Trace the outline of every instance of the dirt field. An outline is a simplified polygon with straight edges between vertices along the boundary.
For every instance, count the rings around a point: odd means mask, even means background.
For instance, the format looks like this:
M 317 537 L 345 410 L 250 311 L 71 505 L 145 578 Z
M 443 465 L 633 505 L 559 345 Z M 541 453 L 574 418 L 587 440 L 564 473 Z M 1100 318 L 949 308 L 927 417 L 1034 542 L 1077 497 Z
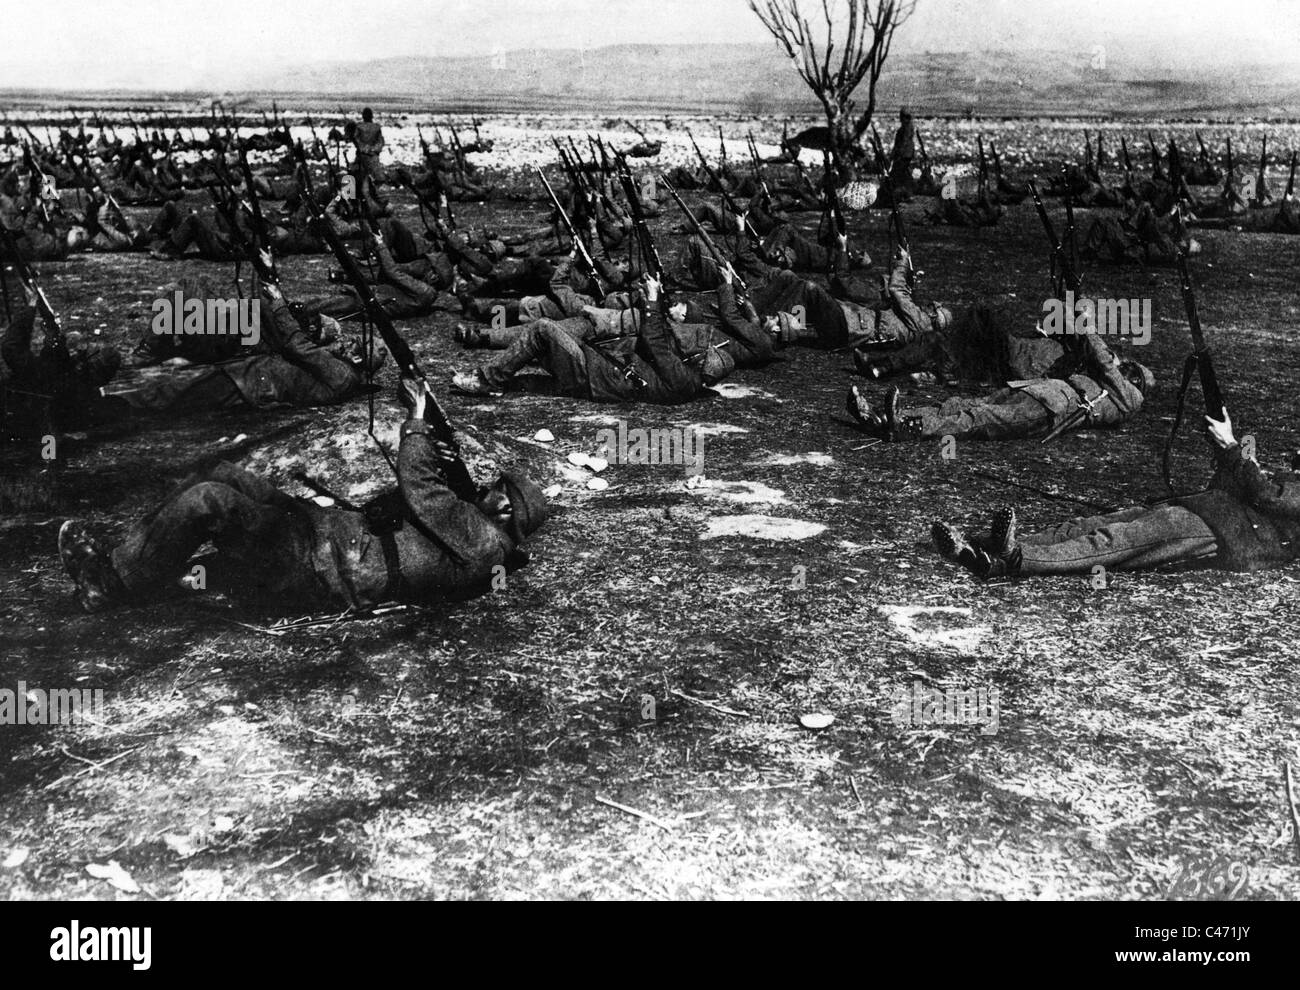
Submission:
M 949 461 L 933 446 L 870 444 L 842 411 L 853 368 L 845 355 L 791 349 L 777 366 L 735 375 L 717 398 L 680 408 L 616 407 L 522 394 L 491 404 L 448 395 L 448 413 L 564 488 L 527 568 L 487 599 L 275 634 L 264 630 L 283 613 L 252 615 L 202 591 L 95 617 L 77 612 L 54 545 L 59 523 L 74 516 L 116 534 L 202 456 L 222 451 L 283 481 L 312 449 L 354 484 L 385 482 L 387 467 L 365 436 L 366 406 L 136 424 L 75 444 L 63 473 L 59 511 L 0 516 L 0 686 L 103 688 L 108 705 L 97 725 L 0 728 L 0 891 L 9 897 L 308 898 L 1158 898 L 1188 854 L 1215 854 L 1248 866 L 1243 898 L 1296 898 L 1300 867 L 1283 797 L 1282 761 L 1300 762 L 1296 572 L 1114 575 L 1104 591 L 1077 577 L 983 586 L 936 558 L 927 540 L 934 517 L 982 528 L 996 506 L 1016 504 L 1027 529 L 1082 511 L 1067 498 L 1119 506 L 1162 496 L 1158 465 L 1189 334 L 1173 272 L 1099 266 L 1085 274 L 1090 294 L 1153 300 L 1154 340 L 1136 356 L 1157 370 L 1161 387 L 1139 419 L 1117 432 L 1073 434 L 1049 448 L 1023 443 L 963 444 Z M 1296 446 L 1300 238 L 1200 230 L 1200 305 L 1238 435 L 1253 434 L 1265 465 L 1287 460 Z M 984 295 L 1014 292 L 1032 321 L 1048 291 L 1046 243 L 1031 205 L 1012 208 L 997 228 L 979 231 L 923 226 L 919 202 L 904 211 L 924 279 L 919 295 L 960 305 Z M 42 269 L 65 324 L 125 345 L 143 331 L 158 288 L 192 270 L 228 280 L 230 266 L 87 254 Z M 608 491 L 590 492 L 564 455 L 597 448 L 596 431 L 622 418 L 632 427 L 703 427 L 707 485 L 688 488 L 682 468 L 611 466 Z M 893 695 L 915 683 L 999 690 L 999 728 L 898 726 Z M 474 360 L 451 341 L 452 316 L 400 324 L 438 381 Z M 461 221 L 519 230 L 545 220 L 543 207 L 500 202 L 457 208 Z M 322 293 L 331 258 L 284 259 L 288 296 Z M 1203 441 L 1184 433 L 1174 474 L 1186 490 L 1209 477 Z M 666 260 L 678 257 L 680 220 L 669 207 L 655 226 Z M 857 218 L 877 259 L 887 254 L 886 213 Z M 86 871 L 115 860 L 141 889 L 128 894 Z M 1009 146 L 1029 148 L 1046 124 L 1003 125 Z M 378 408 L 381 427 L 397 423 L 390 364 Z M 967 153 L 945 130 L 930 152 L 950 164 Z M 809 731 L 798 720 L 813 711 L 835 716 L 829 729 Z M 544 427 L 557 437 L 551 452 L 525 442 Z M 416 214 L 405 194 L 393 197 L 408 220 Z M 908 385 L 905 400 L 942 394 Z M 490 126 L 529 131 L 517 118 Z

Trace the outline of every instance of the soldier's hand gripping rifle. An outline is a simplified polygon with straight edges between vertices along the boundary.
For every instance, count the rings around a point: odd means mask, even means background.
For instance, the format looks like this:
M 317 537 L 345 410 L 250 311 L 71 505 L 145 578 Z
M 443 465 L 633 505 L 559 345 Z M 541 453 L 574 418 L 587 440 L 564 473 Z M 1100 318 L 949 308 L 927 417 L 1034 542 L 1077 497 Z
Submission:
M 557 152 L 561 166 L 569 183 L 571 192 L 575 195 L 581 190 L 585 190 L 586 185 L 581 176 L 573 165 L 565 148 L 556 136 L 552 135 L 551 140 Z
M 260 256 L 264 248 L 269 255 L 271 239 L 269 226 L 262 212 L 260 198 L 257 193 L 253 175 L 246 150 L 241 148 L 238 154 L 238 159 L 254 221 L 254 250 Z M 270 266 L 273 282 L 278 283 L 279 279 L 274 260 L 272 256 Z
M 602 185 L 603 186 L 606 179 L 612 172 L 606 151 L 602 142 L 594 135 L 588 132 L 587 137 L 588 146 L 591 151 L 593 164 L 599 163 L 598 167 Z
M 409 345 L 396 329 L 391 319 L 378 300 L 357 261 L 329 222 L 322 207 L 310 196 L 304 199 L 317 230 L 332 250 L 347 280 L 364 307 L 367 317 L 380 334 L 386 348 L 392 355 L 401 374 L 422 385 L 427 397 L 424 418 L 432 426 L 435 437 L 453 450 L 457 456 L 447 467 L 448 487 L 464 500 L 474 501 L 476 487 L 466 465 L 460 457 L 460 447 L 453 428 L 418 363 Z M 302 166 L 307 166 L 300 147 L 294 150 Z
M 1035 206 L 1052 249 L 1051 273 L 1056 294 L 1063 301 L 1072 294 L 1076 294 L 1082 289 L 1082 278 L 1078 271 L 1078 264 L 1072 199 L 1067 187 L 1066 198 L 1068 250 L 1058 238 L 1035 183 L 1031 180 L 1028 185 Z M 1104 390 L 1091 400 L 1080 399 L 1078 407 L 1051 430 L 1041 443 L 1046 444 L 1079 425 L 1091 419 L 1097 406 L 1108 394 L 1108 390 Z M 1065 341 L 1078 343 L 1078 338 L 1066 336 Z M 1074 320 L 1073 312 L 1065 314 L 1067 319 Z
M 439 217 L 444 206 L 445 207 L 448 223 L 452 230 L 456 229 L 456 221 L 438 164 L 438 160 L 428 143 L 419 124 L 417 123 L 417 132 L 429 179 L 433 183 L 437 199 L 437 205 L 433 212 L 435 217 Z M 415 190 L 411 183 L 406 183 L 414 194 Z
M 718 124 L 718 130 L 720 145 L 720 162 L 721 174 L 725 177 L 731 176 L 727 150 L 724 133 L 721 124 Z
M 669 192 L 675 202 L 687 218 L 688 222 L 707 250 L 720 270 L 730 264 L 729 260 L 720 250 L 699 221 L 686 205 L 667 177 L 661 174 L 660 179 Z M 749 290 L 747 285 L 741 276 L 737 273 L 734 278 L 735 285 L 740 289 L 742 294 L 747 295 Z
M 616 170 L 631 212 L 634 232 L 643 263 L 655 279 L 662 283 L 665 279 L 663 264 L 647 222 L 640 196 L 635 184 L 631 170 L 624 155 L 616 151 L 615 156 Z
M 441 209 L 440 204 L 431 204 L 423 194 L 417 189 L 408 173 L 403 168 L 395 172 L 400 184 L 407 188 L 416 199 L 422 221 L 429 239 L 440 247 L 444 246 L 444 235 L 434 227 L 430 226 L 427 214 L 431 212 L 436 220 L 440 219 Z M 440 194 L 440 201 L 445 200 L 445 194 Z
M 872 129 L 872 138 L 873 150 L 876 166 L 880 174 L 887 175 L 892 171 L 892 163 L 885 154 L 883 147 L 883 143 L 878 131 L 873 122 Z
M 23 156 L 25 165 L 29 173 L 29 187 L 32 198 L 39 210 L 43 224 L 49 232 L 53 232 L 53 224 L 47 204 L 46 199 L 47 190 L 51 188 L 52 181 L 49 175 L 41 168 L 29 144 L 24 141 L 23 148 Z M 61 212 L 61 206 L 56 199 L 56 212 Z
M 1159 177 L 1164 170 L 1160 153 L 1155 141 L 1153 135 L 1149 130 L 1148 135 L 1148 142 L 1152 160 L 1153 177 Z
M 1199 149 L 1199 157 L 1202 162 L 1210 163 L 1210 153 L 1198 129 L 1195 134 Z
M 1066 223 L 1065 242 L 1068 248 L 1071 270 L 1078 275 L 1078 279 L 1081 285 L 1082 278 L 1079 274 L 1080 262 L 1072 193 L 1067 182 L 1065 187 L 1064 204 L 1066 215 Z M 1076 293 L 1079 288 L 1075 287 Z
M 686 127 L 688 137 L 697 156 L 705 172 L 711 181 L 722 188 L 722 183 L 716 172 L 709 164 L 697 142 L 690 127 Z
M 755 181 L 760 189 L 764 210 L 769 212 L 773 209 L 770 189 L 763 175 L 762 168 L 762 163 L 752 131 L 747 133 L 747 140 L 751 161 L 751 167 Z
M 931 168 L 931 164 L 924 143 L 920 129 L 916 128 L 914 132 L 917 140 L 917 146 L 920 156 L 921 167 L 923 174 L 929 172 Z M 997 153 L 991 141 L 990 146 L 993 153 L 995 168 L 997 168 Z
M 823 169 L 822 190 L 825 206 L 820 225 L 824 226 L 827 216 L 831 218 L 833 225 L 833 232 L 838 246 L 838 238 L 847 236 L 847 226 L 839 196 L 837 184 L 838 177 L 831 149 L 828 147 L 823 149 Z M 829 264 L 832 272 L 835 266 L 835 260 L 833 256 Z
M 1225 417 L 1225 403 L 1202 327 L 1186 255 L 1180 251 L 1178 257 L 1181 290 L 1192 340 L 1192 350 L 1185 361 L 1173 425 L 1163 454 L 1162 469 L 1164 483 L 1171 495 L 1173 491 L 1170 469 L 1171 450 L 1182 422 L 1187 394 L 1193 373 L 1199 376 L 1206 413 L 1210 418 L 1222 422 Z
M 312 157 L 317 158 L 324 158 L 328 164 L 331 164 L 326 146 L 319 136 L 315 126 L 313 118 L 309 116 L 306 121 L 311 133 L 313 142 Z
M 216 184 L 205 184 L 214 205 L 225 221 L 231 237 L 242 256 L 248 260 L 261 281 L 272 284 L 278 284 L 278 275 L 269 246 L 259 247 L 251 242 L 239 222 L 239 213 L 241 208 L 255 221 L 254 209 L 235 192 L 229 172 L 215 155 L 208 163 L 211 171 L 217 180 Z M 239 260 L 236 256 L 236 283 L 239 277 Z M 218 193 L 218 188 L 224 191 L 224 198 Z M 305 200 L 315 202 L 308 195 Z
M 73 171 L 81 176 L 86 184 L 86 188 L 91 191 L 96 191 L 103 196 L 124 231 L 130 232 L 130 225 L 119 203 L 104 184 L 91 162 L 89 154 L 82 154 L 83 166 L 78 166 L 74 152 L 70 150 L 67 155 L 68 164 Z
M 41 315 L 51 347 L 58 353 L 66 355 L 66 343 L 63 330 L 57 316 L 39 283 L 38 276 L 28 261 L 23 258 L 13 232 L 0 220 L 0 240 L 17 277 L 25 290 L 35 297 L 37 310 Z M 0 271 L 0 282 L 4 274 Z
M 46 142 L 37 136 L 26 122 L 22 122 L 21 125 L 35 148 L 44 149 Z
M 457 171 L 459 176 L 462 181 L 466 178 L 467 166 L 464 152 L 457 132 L 454 124 L 449 121 L 448 125 L 450 132 L 454 155 L 457 165 Z
M 899 201 L 890 179 L 886 176 L 885 183 L 889 189 L 890 199 L 891 221 L 894 229 L 897 246 L 907 259 L 907 271 L 910 278 L 913 283 L 924 276 L 924 272 L 916 270 L 911 253 L 910 241 L 906 233 L 901 216 Z
M 1051 247 L 1051 275 L 1057 295 L 1063 298 L 1065 291 L 1078 292 L 1082 285 L 1082 279 L 1075 267 L 1071 257 L 1060 241 L 1045 207 L 1035 182 L 1031 180 L 1027 185 Z
M 417 121 L 417 134 L 425 163 L 427 168 L 433 168 L 433 153 L 422 131 L 421 125 Z
M 588 274 L 592 279 L 603 297 L 607 291 L 600 276 L 600 272 L 586 245 L 582 240 L 572 222 L 562 206 L 551 185 L 540 168 L 535 166 L 535 171 L 543 183 L 556 215 L 564 227 Z

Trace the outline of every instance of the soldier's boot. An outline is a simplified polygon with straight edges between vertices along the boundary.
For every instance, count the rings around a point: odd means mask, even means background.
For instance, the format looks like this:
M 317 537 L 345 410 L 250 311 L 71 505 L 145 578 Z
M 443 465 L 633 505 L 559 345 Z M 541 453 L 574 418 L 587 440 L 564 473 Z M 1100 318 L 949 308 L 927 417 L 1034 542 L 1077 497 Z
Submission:
M 895 440 L 904 439 L 899 416 L 901 394 L 898 386 L 891 386 L 887 395 L 883 408 L 881 412 L 885 420 L 889 433 L 889 440 Z
M 955 527 L 941 521 L 936 521 L 932 524 L 931 531 L 932 540 L 936 549 L 944 559 L 951 561 L 957 561 L 964 555 L 970 555 L 974 553 L 974 549 L 970 544 L 965 535 Z
M 980 549 L 975 549 L 958 557 L 956 561 L 981 580 L 987 581 L 1005 577 L 1015 578 L 1020 575 L 1022 567 L 1022 553 L 1018 548 L 1005 555 L 995 555 Z
M 887 363 L 874 361 L 871 354 L 865 350 L 855 349 L 853 353 L 853 362 L 858 373 L 864 377 L 877 380 L 890 373 Z
M 503 394 L 500 390 L 492 387 L 485 379 L 480 368 L 469 372 L 456 372 L 453 376 L 451 384 L 454 389 L 463 394 L 479 397 L 498 397 Z
M 58 548 L 64 567 L 76 586 L 77 599 L 85 612 L 100 611 L 126 599 L 126 590 L 113 567 L 110 556 L 93 538 L 82 524 L 74 520 L 67 520 L 58 533 Z
M 994 515 L 990 528 L 990 540 L 989 549 L 992 554 L 999 556 L 1009 556 L 1017 547 L 1017 515 L 1014 508 L 1004 507 Z
M 886 416 L 876 410 L 856 386 L 851 386 L 846 401 L 846 410 L 867 434 L 878 439 L 886 440 L 890 438 L 890 428 Z
M 489 343 L 489 335 L 485 332 L 463 323 L 457 323 L 454 332 L 454 339 L 466 349 L 478 349 L 487 347 Z

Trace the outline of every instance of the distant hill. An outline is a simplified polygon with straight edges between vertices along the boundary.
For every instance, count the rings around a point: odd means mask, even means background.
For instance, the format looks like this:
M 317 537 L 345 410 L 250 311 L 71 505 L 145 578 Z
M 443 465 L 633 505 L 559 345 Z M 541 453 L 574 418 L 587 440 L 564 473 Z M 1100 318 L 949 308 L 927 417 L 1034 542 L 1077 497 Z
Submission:
M 403 57 L 361 62 L 313 64 L 213 81 L 212 90 L 395 98 L 435 108 L 476 105 L 525 110 L 726 111 L 761 114 L 815 112 L 817 105 L 776 45 L 628 45 L 589 50 L 526 50 L 479 57 Z M 1290 117 L 1300 108 L 1300 79 L 1294 67 L 1240 70 L 1225 78 L 1158 78 L 1143 73 L 1142 60 L 1111 57 L 1102 71 L 1088 51 L 1053 52 L 896 53 L 888 65 L 879 96 L 880 105 L 888 109 L 905 102 L 926 114 L 1033 115 L 1253 116 Z

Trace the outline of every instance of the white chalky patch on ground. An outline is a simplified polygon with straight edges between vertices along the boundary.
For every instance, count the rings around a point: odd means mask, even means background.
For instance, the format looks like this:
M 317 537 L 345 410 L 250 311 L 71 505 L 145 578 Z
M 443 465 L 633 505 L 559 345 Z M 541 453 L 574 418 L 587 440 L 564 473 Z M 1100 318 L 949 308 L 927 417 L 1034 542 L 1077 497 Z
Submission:
M 617 418 L 604 414 L 579 414 L 568 417 L 568 421 L 573 422 L 590 423 L 605 426 L 617 426 L 619 422 Z
M 911 642 L 920 646 L 946 648 L 964 652 L 973 652 L 991 632 L 991 626 L 981 626 L 960 625 L 959 620 L 969 620 L 972 614 L 971 609 L 947 606 L 918 606 L 885 605 L 877 607 L 888 621 Z M 945 625 L 949 628 L 934 628 Z M 923 622 L 927 628 L 921 628 Z
M 722 397 L 728 399 L 742 399 L 747 398 L 770 399 L 776 398 L 772 393 L 750 386 L 728 383 L 721 383 L 710 387 Z
M 801 454 L 774 455 L 748 463 L 760 466 L 791 466 L 801 464 L 807 464 L 819 467 L 825 467 L 834 464 L 834 458 L 823 452 L 815 452 L 799 453 Z
M 744 504 L 782 505 L 790 503 L 783 492 L 758 482 L 736 481 L 723 481 L 712 479 L 703 479 L 697 483 L 683 483 L 684 490 L 707 497 L 712 497 Z
M 703 436 L 734 435 L 741 435 L 750 433 L 749 429 L 729 424 L 700 423 L 687 425 L 686 429 L 692 430 L 697 434 Z
M 826 525 L 788 518 L 749 514 L 711 518 L 701 539 L 711 539 L 734 536 L 780 541 L 795 541 L 815 537 L 825 531 Z

